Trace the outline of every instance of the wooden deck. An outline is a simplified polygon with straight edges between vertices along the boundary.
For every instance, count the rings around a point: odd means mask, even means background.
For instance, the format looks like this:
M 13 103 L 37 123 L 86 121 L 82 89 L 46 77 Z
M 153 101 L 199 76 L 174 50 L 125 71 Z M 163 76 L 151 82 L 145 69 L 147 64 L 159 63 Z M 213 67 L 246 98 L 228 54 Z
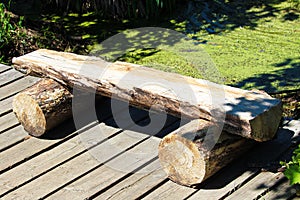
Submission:
M 169 116 L 165 126 L 161 132 L 154 136 L 151 130 L 142 132 L 129 121 L 122 129 L 118 127 L 112 117 L 112 112 L 110 108 L 110 99 L 103 98 L 97 109 L 99 120 L 87 119 L 80 129 L 74 127 L 73 120 L 69 120 L 49 133 L 43 138 L 30 138 L 20 125 L 12 112 L 11 105 L 13 96 L 23 89 L 33 84 L 38 79 L 33 77 L 25 77 L 10 67 L 0 65 L 0 199 L 83 199 L 196 199 L 296 199 L 295 191 L 281 173 L 277 172 L 278 162 L 289 158 L 292 151 L 299 143 L 300 121 L 286 121 L 279 131 L 277 138 L 271 141 L 258 144 L 241 158 L 225 168 L 196 188 L 190 188 L 178 185 L 168 180 L 165 173 L 161 170 L 157 156 L 157 146 L 162 136 L 177 128 L 179 123 L 178 119 Z M 134 108 L 130 108 L 130 113 L 134 121 L 145 126 L 149 122 L 148 113 Z M 118 102 L 117 117 L 127 116 L 128 109 L 124 103 Z M 157 113 L 152 120 L 159 119 Z M 98 134 L 100 129 L 103 134 Z M 116 148 L 107 148 L 112 146 Z

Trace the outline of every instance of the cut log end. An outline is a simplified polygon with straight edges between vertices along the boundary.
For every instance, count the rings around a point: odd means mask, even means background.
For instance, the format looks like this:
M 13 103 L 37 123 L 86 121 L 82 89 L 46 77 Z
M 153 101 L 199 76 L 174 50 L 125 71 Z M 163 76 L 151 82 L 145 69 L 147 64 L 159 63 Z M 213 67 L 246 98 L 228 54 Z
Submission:
M 143 67 L 138 65 L 120 62 L 111 63 L 107 69 L 107 63 L 100 59 L 95 57 L 81 56 L 74 54 L 49 50 L 38 50 L 14 59 L 13 58 L 14 68 L 25 73 L 54 79 L 60 82 L 66 84 L 71 88 L 77 86 L 83 90 L 91 89 L 101 95 L 116 98 L 128 102 L 134 106 L 145 109 L 154 108 L 152 105 L 157 104 L 157 111 L 165 110 L 168 114 L 191 119 L 204 119 L 208 121 L 219 121 L 215 115 L 216 111 L 222 113 L 226 112 L 226 118 L 224 124 L 224 130 L 229 133 L 238 135 L 258 141 L 264 141 L 272 139 L 276 132 L 281 116 L 281 106 L 280 101 L 273 98 L 262 92 L 251 92 L 223 85 L 220 85 L 203 80 L 160 71 Z M 144 87 L 146 83 L 166 84 L 169 88 L 166 90 L 160 87 Z M 85 70 L 78 74 L 79 70 L 82 66 L 82 62 L 85 62 Z M 183 93 L 179 91 L 184 88 L 191 88 L 190 92 Z M 100 78 L 95 76 L 95 72 L 106 74 Z M 219 100 L 212 102 L 212 92 Z M 120 80 L 125 76 L 127 77 L 125 82 Z M 191 96 L 197 97 L 194 101 Z M 219 104 L 214 106 L 210 103 Z
M 44 114 L 42 110 L 36 101 L 30 95 L 23 93 L 19 93 L 19 94 L 15 96 L 12 106 L 13 106 L 13 110 L 17 117 L 20 123 L 23 125 L 24 129 L 32 135 L 38 137 L 42 135 L 42 134 L 46 132 L 46 120 Z
M 159 146 L 159 156 L 160 162 L 164 170 L 169 176 L 171 180 L 179 184 L 189 186 L 200 183 L 203 181 L 206 176 L 206 165 L 205 158 L 198 149 L 196 145 L 191 141 L 175 134 L 170 134 L 163 139 Z
M 18 94 L 14 97 L 12 107 L 13 107 L 13 111 L 16 115 L 19 121 L 27 132 L 32 135 L 38 137 L 42 136 L 46 132 L 72 116 L 72 105 L 71 103 L 72 95 L 69 90 L 64 87 L 55 81 L 51 79 L 42 79 L 37 83 Z
M 185 186 L 193 186 L 201 183 L 205 180 L 213 175 L 219 170 L 248 150 L 253 144 L 253 140 L 248 140 L 239 136 L 229 134 L 223 131 L 219 137 L 215 138 L 220 130 L 218 125 L 202 120 L 193 120 L 165 137 L 160 141 L 158 152 L 160 162 L 162 167 L 172 181 Z

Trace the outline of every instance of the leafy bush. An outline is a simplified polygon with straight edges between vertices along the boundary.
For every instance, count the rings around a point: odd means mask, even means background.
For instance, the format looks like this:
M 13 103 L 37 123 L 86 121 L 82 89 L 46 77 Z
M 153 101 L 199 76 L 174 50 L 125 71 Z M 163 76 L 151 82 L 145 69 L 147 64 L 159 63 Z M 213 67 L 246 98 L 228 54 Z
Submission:
M 291 8 L 298 10 L 300 10 L 300 0 L 289 0 L 290 5 L 291 3 Z
M 0 62 L 5 62 L 3 58 L 8 56 L 3 54 L 9 53 L 8 49 L 11 49 L 12 46 L 15 47 L 18 45 L 13 43 L 20 40 L 20 38 L 25 37 L 25 34 L 21 31 L 22 27 L 22 25 L 23 17 L 20 17 L 17 22 L 13 22 L 12 18 L 11 17 L 12 14 L 8 12 L 4 4 L 0 2 L 0 50 L 1 48 L 0 55 Z
M 67 12 L 71 11 L 80 12 L 87 10 L 91 11 L 95 11 L 104 15 L 104 16 L 116 18 L 129 18 L 146 17 L 144 18 L 156 17 L 162 14 L 169 14 L 174 11 L 178 4 L 183 1 L 175 0 L 84 0 L 86 1 L 80 0 L 48 0 L 48 3 L 57 7 L 62 11 Z
M 292 160 L 289 162 L 281 162 L 280 164 L 286 168 L 284 172 L 283 172 L 286 177 L 290 180 L 290 185 L 299 184 L 300 184 L 300 144 L 299 147 L 293 152 L 294 156 L 292 156 Z

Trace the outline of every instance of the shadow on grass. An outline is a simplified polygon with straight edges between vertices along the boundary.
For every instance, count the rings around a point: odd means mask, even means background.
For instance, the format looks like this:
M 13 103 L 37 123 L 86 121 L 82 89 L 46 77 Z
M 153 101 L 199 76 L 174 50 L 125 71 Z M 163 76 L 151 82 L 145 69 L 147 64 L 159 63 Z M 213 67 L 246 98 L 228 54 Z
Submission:
M 285 90 L 294 89 L 299 89 L 300 87 L 300 57 L 298 58 L 288 58 L 284 60 L 284 61 L 280 63 L 274 64 L 274 66 L 280 68 L 276 70 L 275 69 L 274 73 L 262 74 L 256 75 L 258 76 L 248 78 L 236 84 L 232 86 L 234 86 L 246 89 L 250 89 L 254 88 L 263 90 L 269 93 L 273 93 Z
M 61 14 L 59 11 L 52 8 L 44 8 L 39 0 L 20 0 L 11 2 L 11 10 L 17 14 L 24 15 L 28 23 L 24 25 L 32 28 L 39 32 L 44 33 L 42 30 L 48 27 L 54 31 L 52 32 L 60 33 L 67 36 L 69 40 L 75 39 L 77 42 L 88 39 L 92 40 L 95 39 L 102 41 L 111 36 L 124 30 L 140 27 L 153 26 L 174 29 L 178 28 L 178 24 L 173 24 L 171 19 L 175 19 L 179 23 L 184 21 L 188 22 L 182 31 L 185 33 L 191 32 L 196 32 L 200 30 L 205 30 L 209 33 L 216 33 L 221 30 L 233 30 L 240 27 L 247 26 L 251 28 L 256 27 L 259 19 L 265 18 L 266 20 L 270 17 L 277 17 L 282 10 L 286 13 L 282 19 L 285 20 L 295 20 L 299 18 L 298 11 L 290 8 L 279 8 L 275 6 L 283 1 L 273 0 L 260 1 L 262 0 L 246 1 L 241 0 L 233 1 L 218 0 L 210 1 L 191 1 L 185 5 L 181 5 L 172 16 L 160 16 L 159 18 L 145 19 L 128 19 L 118 20 L 109 18 L 104 15 L 94 13 Z M 37 23 L 31 23 L 35 21 Z

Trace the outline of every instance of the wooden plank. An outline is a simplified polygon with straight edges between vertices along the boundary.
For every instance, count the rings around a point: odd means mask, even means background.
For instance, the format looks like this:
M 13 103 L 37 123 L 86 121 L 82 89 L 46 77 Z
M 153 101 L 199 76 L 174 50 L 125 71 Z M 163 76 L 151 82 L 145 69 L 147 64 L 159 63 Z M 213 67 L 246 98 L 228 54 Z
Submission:
M 106 188 L 105 191 L 101 192 L 96 198 L 97 199 L 136 199 L 140 196 L 152 189 L 155 186 L 166 179 L 166 173 L 162 169 L 160 164 L 157 159 L 151 163 L 143 168 L 139 171 L 126 178 L 125 180 L 119 180 L 115 182 L 115 185 L 111 185 Z M 165 132 L 172 132 L 168 127 Z M 172 125 L 170 128 L 175 129 Z
M 197 190 L 195 189 L 179 185 L 171 181 L 168 181 L 168 182 L 164 184 L 155 190 L 145 197 L 142 198 L 146 200 L 159 199 L 168 199 L 172 200 L 177 199 L 183 199 L 191 194 Z
M 11 112 L 1 117 L 0 118 L 0 133 L 7 129 L 16 125 L 19 124 L 19 123 L 16 117 L 13 112 Z
M 119 133 L 119 129 L 111 128 L 113 132 L 119 134 L 111 139 L 110 140 L 104 141 L 94 148 L 87 152 L 82 152 L 82 154 L 70 159 L 70 161 L 63 163 L 52 170 L 40 177 L 27 184 L 12 192 L 4 197 L 10 198 L 14 196 L 22 196 L 25 194 L 19 194 L 29 190 L 36 181 L 41 185 L 40 190 L 30 194 L 35 198 L 43 193 L 45 195 L 55 189 L 69 180 L 76 177 L 78 175 L 84 174 L 86 171 L 90 170 L 95 167 L 101 163 L 91 156 L 91 152 L 101 153 L 101 159 L 106 160 L 112 158 L 119 153 L 125 148 L 142 139 L 149 136 L 145 134 L 138 134 L 132 131 L 127 131 Z M 99 127 L 93 131 L 87 131 L 79 135 L 81 141 L 86 141 L 85 145 L 89 144 L 93 145 L 98 142 L 94 140 L 101 138 L 101 133 L 99 136 Z M 21 173 L 21 177 L 26 176 L 26 171 L 29 176 L 32 177 L 32 173 L 36 172 L 35 167 L 29 173 L 23 166 L 19 173 L 16 173 L 15 168 L 6 173 L 16 174 Z M 112 144 L 118 148 L 112 150 L 107 148 Z M 101 128 L 101 132 L 107 134 L 112 131 L 105 130 Z M 23 164 L 28 163 L 29 166 L 35 165 L 36 161 L 33 163 L 29 163 L 30 161 Z M 17 179 L 13 179 L 10 184 L 14 184 Z M 41 159 L 41 163 L 45 162 L 45 159 Z M 49 166 L 49 167 L 53 167 L 53 163 Z M 50 152 L 51 155 L 56 153 Z M 59 174 L 57 178 L 55 174 Z M 22 169 L 25 170 L 25 172 L 22 172 Z M 41 156 L 37 157 L 38 160 Z M 73 148 L 71 151 L 74 152 Z M 67 159 L 65 156 L 64 154 L 64 158 Z M 23 176 L 22 173 L 25 173 Z M 64 143 L 60 145 L 64 145 Z M 4 185 L 8 185 L 7 183 Z
M 240 160 L 239 162 L 235 162 L 231 165 L 222 170 L 210 179 L 209 178 L 204 186 L 208 189 L 200 189 L 189 197 L 189 199 L 194 200 L 201 198 L 212 198 L 219 199 L 224 197 L 228 195 L 227 193 L 229 192 L 234 194 L 242 185 L 254 176 L 260 172 L 260 169 L 250 168 L 247 163 L 265 163 L 272 162 L 278 159 L 282 153 L 286 151 L 292 144 L 293 137 L 298 137 L 300 130 L 300 121 L 294 120 L 286 123 L 283 127 L 279 129 L 276 139 L 263 143 L 256 145 L 249 153 L 244 156 L 244 160 Z M 229 180 L 225 182 L 227 184 L 219 184 L 225 181 L 224 180 Z M 232 179 L 228 179 L 228 176 L 233 178 Z
M 62 163 L 80 153 L 84 152 L 87 148 L 91 146 L 84 146 L 81 142 L 79 135 L 78 137 L 74 137 L 58 146 L 18 166 L 8 171 L 0 176 L 0 180 L 3 184 L 0 185 L 0 196 L 4 193 L 11 189 L 16 188 L 32 179 L 33 177 L 37 177 L 45 172 L 50 171 L 54 166 L 58 167 L 60 163 Z M 85 133 L 87 136 L 98 134 L 99 137 L 94 137 L 93 142 L 100 142 L 115 133 L 118 129 L 107 127 L 102 123 L 98 126 L 92 127 L 92 128 L 82 133 L 84 138 Z M 34 138 L 32 138 L 28 141 L 26 146 L 36 143 L 41 143 L 41 140 Z M 105 131 L 106 135 L 98 133 L 99 129 L 103 129 Z M 51 143 L 55 142 L 47 141 Z M 88 143 L 85 145 L 89 145 Z
M 119 182 L 115 185 L 111 187 L 106 191 L 105 191 L 95 198 L 95 200 L 110 199 L 136 199 L 143 194 L 147 192 L 162 181 L 166 179 L 167 177 L 166 173 L 163 171 L 157 158 L 156 160 L 143 168 L 144 173 L 140 173 L 138 172 Z
M 10 66 L 5 65 L 1 64 L 0 65 L 0 73 L 4 72 L 10 69 L 12 69 L 12 67 Z
M 12 111 L 12 101 L 14 96 L 12 96 L 4 100 L 0 101 L 0 115 L 6 114 L 7 113 L 11 111 Z
M 106 163 L 102 166 L 94 170 L 82 178 L 66 186 L 50 196 L 50 199 L 57 199 L 58 197 L 67 198 L 81 199 L 92 195 L 102 190 L 106 190 L 106 188 L 110 188 L 110 185 L 115 184 L 118 180 L 123 178 L 129 174 L 134 173 L 144 173 L 142 172 L 136 172 L 140 167 L 157 156 L 157 150 L 158 144 L 160 140 L 159 138 L 147 136 L 147 134 L 135 132 L 131 132 L 131 131 L 122 136 L 123 140 L 132 140 L 132 144 L 135 142 L 139 142 L 147 138 L 147 140 L 139 144 L 133 148 L 125 152 L 125 153 Z M 135 141 L 130 138 L 140 138 L 140 141 Z M 170 121 L 166 130 L 173 123 Z M 118 149 L 121 148 L 117 146 Z M 139 169 L 143 171 L 145 170 Z
M 37 199 L 41 198 L 51 192 L 62 186 L 69 181 L 71 181 L 75 178 L 89 172 L 89 171 L 102 165 L 101 163 L 113 158 L 123 151 L 131 146 L 137 142 L 148 136 L 141 134 L 135 135 L 135 137 L 131 137 L 130 139 L 124 140 L 124 136 L 128 135 L 133 133 L 129 131 L 125 131 L 107 141 L 104 142 L 92 149 L 94 153 L 95 152 L 101 153 L 102 162 L 96 159 L 92 155 L 90 152 L 86 152 L 63 164 L 54 169 L 40 177 L 17 189 L 6 195 L 5 198 L 10 199 L 14 199 L 19 197 L 26 198 L 33 198 Z M 115 151 L 107 151 L 107 147 L 109 147 L 112 143 L 118 147 Z M 40 187 L 35 187 L 38 185 Z
M 280 172 L 276 173 L 268 172 L 264 172 L 259 174 L 254 178 L 252 179 L 228 197 L 224 198 L 229 200 L 240 199 L 250 200 L 254 199 L 264 192 L 276 183 L 277 180 L 284 177 L 284 175 Z
M 0 87 L 1 87 L 6 84 L 20 78 L 24 76 L 24 74 L 22 74 L 22 73 L 15 70 L 10 70 L 6 71 L 0 74 Z
M 77 137 L 72 138 L 59 145 L 59 146 L 52 149 L 8 171 L 2 175 L 0 175 L 0 181 L 3 181 L 3 188 L 0 184 L 0 198 L 7 190 L 19 187 L 24 183 L 28 182 L 31 178 L 35 176 L 37 177 L 44 173 L 56 168 L 62 163 L 69 159 L 72 160 L 75 155 L 84 153 L 90 157 L 90 152 L 86 152 L 86 148 L 92 145 L 105 141 L 107 137 L 111 136 L 114 134 L 118 133 L 121 129 L 112 128 L 101 124 L 100 127 L 96 127 L 82 133 Z M 31 138 L 31 139 L 17 146 L 10 152 L 11 149 L 7 150 L 3 157 L 3 163 L 8 163 L 9 157 L 14 156 L 10 159 L 15 159 L 21 151 L 23 155 L 29 156 L 35 152 L 42 151 L 50 145 L 60 142 L 51 141 L 39 140 L 35 138 Z M 127 110 L 119 113 L 121 116 L 128 111 Z M 77 136 L 77 132 L 71 135 Z M 83 144 L 86 146 L 83 146 L 82 141 L 87 141 Z M 107 104 L 103 105 L 106 109 Z M 44 145 L 44 149 L 40 147 Z M 110 152 L 107 152 L 108 157 Z M 15 177 L 13 179 L 8 177 Z M 119 107 L 122 109 L 125 107 Z M 36 167 L 40 165 L 40 168 Z M 13 161 L 12 163 L 17 162 Z
M 17 93 L 18 92 L 32 85 L 40 79 L 35 77 L 29 76 L 27 76 L 23 78 L 10 84 L 6 85 L 2 87 L 1 86 L 0 95 L 0 100 L 4 100 L 3 99 Z
M 227 198 L 228 199 L 234 199 L 240 196 L 242 197 L 243 195 L 243 199 L 253 199 L 264 193 L 275 184 L 277 183 L 279 178 L 280 179 L 284 178 L 284 177 L 283 173 L 279 172 L 278 173 L 268 172 L 262 172 L 256 176 L 236 191 Z M 292 154 L 292 149 L 288 149 L 288 151 L 284 153 L 286 154 Z M 300 131 L 299 127 L 299 123 L 298 126 L 294 128 L 299 132 Z M 283 158 L 282 154 L 279 160 L 282 160 Z M 277 161 L 278 163 L 279 165 L 279 161 Z M 296 137 L 296 136 L 297 135 L 293 136 Z M 273 149 L 276 150 L 278 149 Z
M 78 133 L 73 131 L 75 131 L 74 124 L 69 121 L 58 127 L 54 130 L 48 134 L 49 139 L 56 138 L 52 140 L 46 140 L 30 139 L 23 142 L 14 147 L 9 149 L 4 152 L 0 153 L 1 158 L 0 167 L 0 171 L 6 170 L 11 166 L 24 161 L 33 156 L 37 156 L 38 153 L 46 150 L 54 146 L 59 144 L 65 140 L 66 133 L 69 139 Z M 103 101 L 99 108 L 98 107 L 99 111 L 103 113 L 100 120 L 112 116 L 108 110 L 110 110 L 110 101 Z M 123 106 L 119 106 L 121 107 L 116 109 L 116 112 L 123 110 L 124 108 Z M 97 122 L 91 121 L 87 123 L 95 123 Z M 84 127 L 80 129 L 80 130 L 84 130 Z
M 160 71 L 128 63 L 119 62 L 113 63 L 108 63 L 99 58 L 95 57 L 82 56 L 69 53 L 46 50 L 39 50 L 13 59 L 14 67 L 23 72 L 52 78 L 71 87 L 76 86 L 82 89 L 96 91 L 102 95 L 117 98 L 129 102 L 134 106 L 146 109 L 152 108 L 158 111 L 165 111 L 176 116 L 185 116 L 192 119 L 199 118 L 207 120 L 219 120 L 221 113 L 226 113 L 225 130 L 230 133 L 237 134 L 260 141 L 268 140 L 272 138 L 276 132 L 280 121 L 282 111 L 280 100 L 275 99 L 266 94 L 262 93 L 247 91 L 227 86 L 215 84 L 208 81 Z M 145 83 L 153 83 L 150 85 L 145 85 Z
M 9 169 L 17 163 L 18 163 L 22 162 L 38 153 L 58 143 L 58 141 L 54 140 L 41 140 L 30 138 L 30 139 L 23 142 L 5 151 L 0 153 L 1 160 L 0 165 L 0 172 Z
M 255 172 L 250 171 L 246 171 L 239 175 L 238 175 L 232 180 L 224 186 L 223 187 L 224 178 L 219 179 L 216 181 L 223 181 L 223 182 L 220 182 L 221 187 L 207 187 L 202 189 L 202 188 L 197 191 L 189 196 L 186 197 L 191 200 L 198 200 L 200 197 L 206 199 L 220 199 L 229 192 L 230 193 L 240 186 L 243 182 L 255 175 Z M 231 170 L 237 170 L 236 166 L 234 167 L 229 167 L 231 168 L 223 171 L 225 175 L 228 175 L 229 173 L 236 172 Z
M 296 191 L 296 189 L 292 186 L 290 185 L 288 180 L 285 178 L 284 178 L 277 181 L 275 182 L 277 182 L 281 181 L 282 183 L 277 185 L 277 186 L 273 188 L 264 195 L 259 197 L 261 198 L 259 199 L 269 199 L 284 200 L 288 199 L 294 195 L 295 195 Z
M 157 147 L 159 142 L 158 138 L 151 138 L 127 151 L 123 154 L 112 160 L 95 170 L 91 172 L 82 178 L 67 186 L 63 188 L 53 195 L 50 196 L 49 199 L 67 198 L 76 199 L 83 199 L 88 197 L 113 183 L 117 180 L 125 176 L 130 172 L 133 171 L 144 164 L 157 156 Z M 141 137 L 140 139 L 144 139 L 145 135 L 141 133 L 136 133 L 130 132 L 134 138 Z M 132 144 L 136 141 L 132 140 L 130 143 Z M 124 148 L 119 147 L 121 151 Z M 132 154 L 135 157 L 131 157 Z M 141 153 L 146 152 L 148 153 Z
M 0 134 L 0 152 L 1 152 L 8 147 L 12 146 L 12 145 L 17 143 L 23 140 L 28 139 L 29 139 L 28 134 L 23 128 L 23 127 L 19 125 L 19 126 L 16 127 L 4 132 L 5 133 Z

